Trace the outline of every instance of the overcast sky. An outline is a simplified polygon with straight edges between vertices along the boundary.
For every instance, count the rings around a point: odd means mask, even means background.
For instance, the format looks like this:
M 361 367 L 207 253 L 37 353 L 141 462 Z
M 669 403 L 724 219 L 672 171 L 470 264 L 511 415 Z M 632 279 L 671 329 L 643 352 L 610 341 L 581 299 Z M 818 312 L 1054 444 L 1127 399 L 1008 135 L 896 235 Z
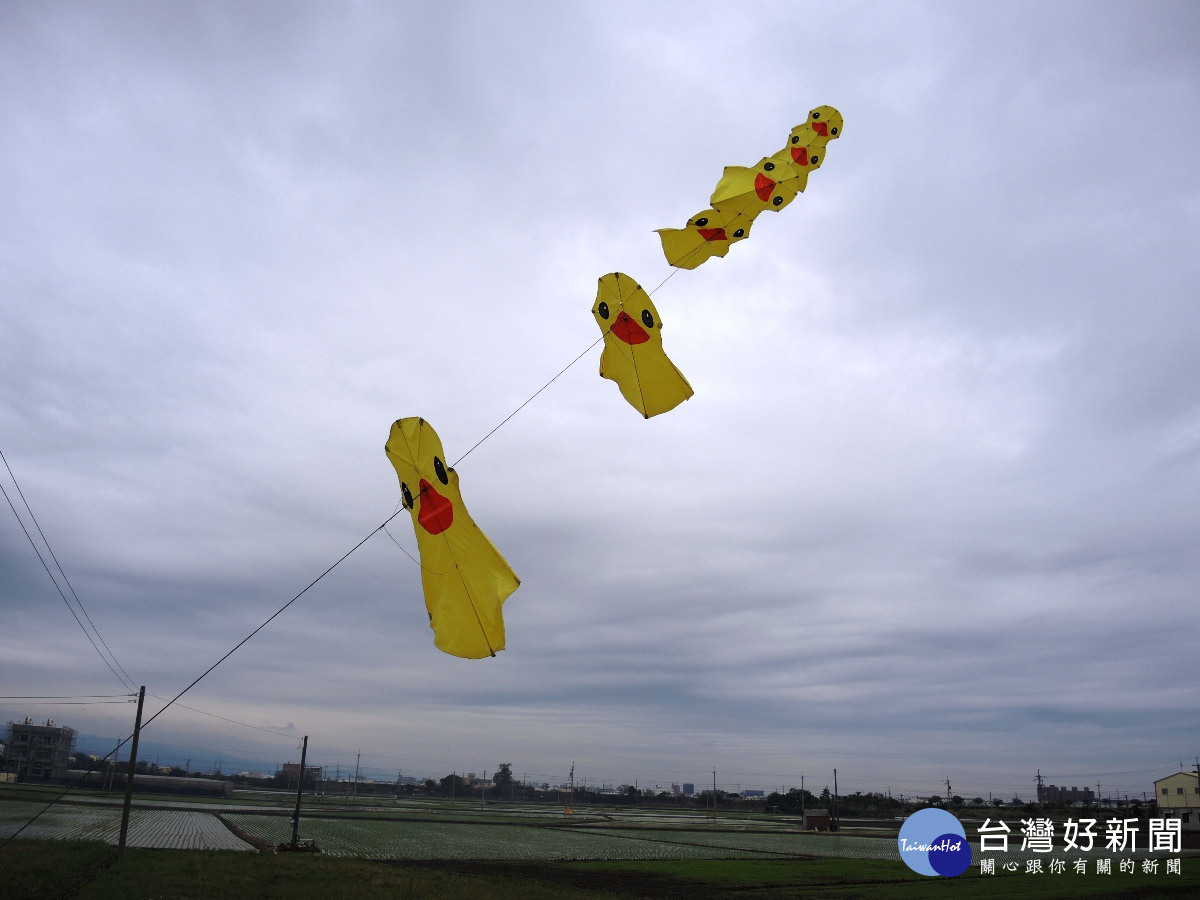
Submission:
M 426 417 L 454 461 L 599 336 L 590 310 L 600 275 L 621 270 L 651 288 L 671 274 L 654 233 L 702 210 L 725 165 L 754 165 L 821 103 L 842 110 L 845 130 L 796 202 L 757 220 L 752 238 L 656 291 L 666 350 L 696 390 L 689 403 L 647 422 L 599 377 L 596 347 L 458 466 L 470 512 L 523 580 L 506 605 L 507 649 L 491 660 L 459 660 L 434 649 L 416 565 L 380 532 L 188 694 L 186 704 L 284 737 L 171 708 L 143 738 L 191 758 L 293 759 L 302 733 L 317 764 L 363 764 L 373 776 L 493 770 L 502 761 L 533 778 L 643 783 L 717 780 L 727 788 L 805 784 L 898 793 L 1032 792 L 1033 777 L 1138 793 L 1200 752 L 1200 551 L 1200 252 L 1200 9 L 1193 3 L 546 4 L 4 3 L 0 12 L 0 446 L 64 568 L 115 657 L 152 695 L 171 697 L 395 511 L 400 492 L 382 446 L 396 417 Z M 6 504 L 0 522 L 0 682 L 5 696 L 121 692 L 62 602 Z M 49 716 L 91 735 L 129 734 L 133 710 L 123 705 L 60 707 L 0 699 L 0 717 Z M 412 525 L 403 513 L 389 530 L 413 554 Z

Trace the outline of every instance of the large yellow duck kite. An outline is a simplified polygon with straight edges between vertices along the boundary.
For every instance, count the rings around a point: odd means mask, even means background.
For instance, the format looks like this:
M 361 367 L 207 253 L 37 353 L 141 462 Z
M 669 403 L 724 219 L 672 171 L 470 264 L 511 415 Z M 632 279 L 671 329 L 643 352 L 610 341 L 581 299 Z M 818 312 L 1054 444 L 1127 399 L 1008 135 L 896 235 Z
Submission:
M 669 411 L 692 396 L 694 392 L 686 379 L 665 354 L 661 334 L 662 323 L 656 308 L 645 291 L 629 276 L 622 273 L 611 273 L 599 278 L 597 296 L 592 311 L 605 340 L 600 363 L 601 376 L 615 381 L 625 399 L 646 418 Z
M 411 417 L 395 421 L 384 449 L 399 478 L 403 505 L 410 511 L 417 540 L 425 599 L 435 645 L 448 654 L 465 658 L 484 658 L 506 647 L 502 604 L 520 585 L 519 578 L 472 519 L 462 500 L 457 471 L 446 466 L 442 443 L 432 426 L 421 418 Z

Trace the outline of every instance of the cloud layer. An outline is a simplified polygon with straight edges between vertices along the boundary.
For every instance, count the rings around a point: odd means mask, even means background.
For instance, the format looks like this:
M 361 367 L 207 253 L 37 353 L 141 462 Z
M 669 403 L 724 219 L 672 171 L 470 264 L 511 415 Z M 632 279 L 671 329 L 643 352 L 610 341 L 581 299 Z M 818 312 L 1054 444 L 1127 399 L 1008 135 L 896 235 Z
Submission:
M 805 193 L 720 259 L 671 278 L 655 295 L 668 351 L 697 391 L 679 410 L 645 422 L 599 377 L 594 349 L 460 464 L 463 497 L 524 583 L 507 605 L 508 651 L 479 663 L 448 658 L 431 645 L 416 566 L 380 533 L 187 695 L 196 708 L 309 739 L 318 763 L 348 765 L 360 748 L 371 772 L 485 770 L 504 760 L 539 780 L 562 781 L 571 762 L 592 781 L 704 781 L 771 787 L 838 767 L 841 788 L 929 794 L 949 775 L 958 791 L 1030 791 L 1034 771 L 1137 792 L 1195 752 L 1200 508 L 1197 113 L 1199 16 L 1193 5 L 907 5 L 603 6 L 434 4 L 7 6 L 0 14 L 0 432 L 4 451 L 57 554 L 118 660 L 154 694 L 172 696 L 393 512 L 399 492 L 381 448 L 394 418 L 422 414 L 456 459 L 597 338 L 589 312 L 598 276 L 620 269 L 652 288 L 671 275 L 653 233 L 702 209 L 722 168 L 773 153 L 812 105 L 837 105 L 847 125 Z M 13 696 L 116 689 L 8 513 L 0 527 L 3 582 L 0 677 Z M 174 709 L 153 725 L 160 742 L 285 758 L 291 741 Z M 125 708 L 105 705 L 55 716 L 93 734 L 128 733 Z M 390 533 L 415 554 L 409 522 L 398 516 Z M 9 718 L 55 711 L 2 700 Z

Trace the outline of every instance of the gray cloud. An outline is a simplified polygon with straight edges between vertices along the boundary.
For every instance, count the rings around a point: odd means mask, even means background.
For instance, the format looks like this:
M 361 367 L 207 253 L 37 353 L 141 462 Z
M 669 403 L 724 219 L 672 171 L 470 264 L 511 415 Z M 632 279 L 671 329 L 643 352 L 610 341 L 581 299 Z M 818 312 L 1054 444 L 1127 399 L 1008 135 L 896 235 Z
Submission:
M 560 8 L 555 5 L 267 5 L 7 7 L 0 15 L 0 303 L 0 427 L 4 449 L 69 575 L 118 658 L 158 696 L 180 689 L 392 512 L 399 497 L 381 448 L 392 419 L 419 413 L 434 423 L 455 459 L 597 337 L 587 314 L 599 275 L 622 269 L 652 288 L 670 275 L 653 232 L 701 209 L 723 165 L 754 163 L 817 103 L 842 108 L 847 129 L 800 199 L 756 224 L 754 238 L 656 292 L 667 348 L 697 393 L 670 415 L 642 422 L 586 356 L 460 465 L 464 497 L 524 582 L 507 606 L 508 651 L 479 664 L 448 658 L 431 646 L 416 566 L 379 534 L 202 683 L 188 703 L 260 727 L 294 722 L 320 761 L 344 765 L 358 749 L 378 772 L 492 768 L 503 758 L 542 780 L 562 780 L 572 758 L 596 780 L 700 780 L 715 764 L 723 781 L 772 785 L 838 766 L 847 788 L 933 792 L 948 772 L 964 792 L 1023 791 L 1037 769 L 1140 789 L 1195 748 L 1197 463 L 1200 455 L 1194 237 L 1200 213 L 1194 7 L 1162 5 L 818 6 Z M 16 695 L 114 687 L 9 517 L 0 527 L 5 627 L 0 633 L 0 676 Z M 153 725 L 161 744 L 283 759 L 292 741 L 173 709 Z M 98 735 L 128 731 L 122 707 L 78 708 L 78 727 Z M 415 554 L 410 525 L 398 516 L 391 533 Z M 9 704 L 7 716 L 54 714 Z

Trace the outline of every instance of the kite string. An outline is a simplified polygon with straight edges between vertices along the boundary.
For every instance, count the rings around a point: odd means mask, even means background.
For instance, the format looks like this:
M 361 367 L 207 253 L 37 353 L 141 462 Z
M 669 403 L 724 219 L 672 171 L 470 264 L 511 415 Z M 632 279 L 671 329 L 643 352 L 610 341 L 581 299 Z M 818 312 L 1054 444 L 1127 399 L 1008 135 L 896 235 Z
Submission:
M 597 339 L 514 410 L 479 440 L 452 464 L 452 468 L 456 466 L 472 452 L 527 405 L 598 344 L 604 339 L 603 334 Z
M 384 528 L 384 532 L 392 541 L 405 555 L 422 569 L 436 576 L 440 577 L 449 573 L 441 573 L 435 572 L 424 565 L 401 545 L 388 529 Z
M 607 331 L 593 342 L 543 385 L 494 427 L 453 463 L 451 467 L 456 467 L 472 452 L 482 444 L 555 381 L 603 340 Z M 674 267 L 672 272 L 652 290 L 648 292 L 647 296 L 652 296 L 680 271 L 679 267 Z
M 378 532 L 383 529 L 399 512 L 399 510 L 390 515 L 383 523 L 367 535 L 287 602 L 190 683 L 144 723 L 143 727 L 151 723 L 216 668 L 289 607 Z

